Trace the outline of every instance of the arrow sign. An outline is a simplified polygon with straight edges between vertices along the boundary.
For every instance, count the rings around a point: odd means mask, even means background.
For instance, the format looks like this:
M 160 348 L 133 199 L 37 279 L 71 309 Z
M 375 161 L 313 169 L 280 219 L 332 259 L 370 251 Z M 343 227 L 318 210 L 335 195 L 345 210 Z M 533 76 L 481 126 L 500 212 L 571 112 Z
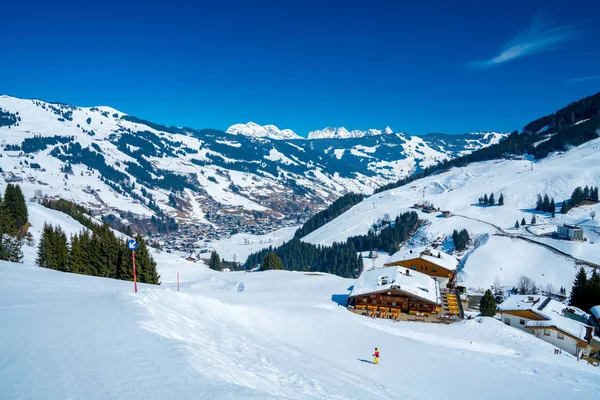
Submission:
M 134 251 L 137 249 L 138 245 L 136 241 L 137 240 L 132 239 L 127 241 L 127 246 L 129 250 Z

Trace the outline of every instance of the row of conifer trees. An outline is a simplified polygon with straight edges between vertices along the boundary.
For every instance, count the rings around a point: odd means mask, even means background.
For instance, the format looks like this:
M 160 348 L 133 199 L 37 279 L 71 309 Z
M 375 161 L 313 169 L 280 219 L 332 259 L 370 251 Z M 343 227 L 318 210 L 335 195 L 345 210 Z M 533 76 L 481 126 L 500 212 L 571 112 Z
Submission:
M 38 247 L 37 262 L 40 267 L 86 275 L 126 280 L 133 280 L 132 256 L 126 245 L 126 241 L 116 236 L 109 226 L 105 224 L 95 226 L 91 231 L 84 231 L 74 235 L 68 241 L 67 236 L 60 226 L 45 224 Z M 136 238 L 138 247 L 135 253 L 137 277 L 139 283 L 160 284 L 155 262 L 149 252 L 148 247 L 144 239 L 139 234 Z

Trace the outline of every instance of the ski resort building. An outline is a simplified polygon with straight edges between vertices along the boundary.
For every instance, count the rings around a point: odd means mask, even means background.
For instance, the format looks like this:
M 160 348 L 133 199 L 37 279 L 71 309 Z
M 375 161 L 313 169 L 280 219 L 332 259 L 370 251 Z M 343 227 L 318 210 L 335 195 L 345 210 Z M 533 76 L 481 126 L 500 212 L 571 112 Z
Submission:
M 442 289 L 453 287 L 458 264 L 458 260 L 454 257 L 446 253 L 428 248 L 423 248 L 419 249 L 407 249 L 394 253 L 387 261 L 385 266 L 401 266 L 422 273 L 431 277 L 437 281 Z
M 587 348 L 593 336 L 593 327 L 581 322 L 565 317 L 564 313 L 567 306 L 546 296 L 533 295 L 512 295 L 498 306 L 498 312 L 503 322 L 508 325 L 532 333 L 537 337 L 573 355 L 580 355 L 583 349 Z
M 349 307 L 354 309 L 389 314 L 393 317 L 398 317 L 398 313 L 407 313 L 428 315 L 439 312 L 442 302 L 438 282 L 427 275 L 416 271 L 401 267 L 385 267 L 364 271 L 356 281 L 349 296 Z
M 556 235 L 564 239 L 575 241 L 584 241 L 584 233 L 582 228 L 577 226 L 564 224 L 565 225 L 559 226 L 558 225 Z

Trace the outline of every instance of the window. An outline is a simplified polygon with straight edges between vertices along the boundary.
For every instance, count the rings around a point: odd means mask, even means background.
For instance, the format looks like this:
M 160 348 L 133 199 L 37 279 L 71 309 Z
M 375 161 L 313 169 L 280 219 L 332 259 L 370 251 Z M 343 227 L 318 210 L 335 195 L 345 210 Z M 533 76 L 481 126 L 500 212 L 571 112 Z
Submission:
M 364 302 L 362 303 L 367 304 L 367 299 L 365 298 L 361 300 Z
M 544 335 L 546 336 L 550 336 L 550 332 L 552 332 L 548 329 L 545 329 L 544 331 Z
M 432 267 L 432 271 L 431 269 L 432 272 L 437 272 L 437 268 L 436 267 Z
M 510 318 L 506 317 L 505 317 L 504 321 L 506 325 L 510 325 Z
M 424 270 L 427 271 L 427 266 L 426 267 L 425 265 Z
M 413 270 L 416 270 L 416 265 L 411 265 L 411 267 L 409 267 Z
M 521 324 L 519 325 L 525 325 L 525 320 L 524 319 L 520 319 L 519 323 Z
M 395 306 L 398 304 L 396 302 L 392 302 L 392 306 L 396 307 Z
M 559 332 L 558 334 L 557 332 L 557 338 L 563 340 L 564 340 L 564 334 L 563 334 Z

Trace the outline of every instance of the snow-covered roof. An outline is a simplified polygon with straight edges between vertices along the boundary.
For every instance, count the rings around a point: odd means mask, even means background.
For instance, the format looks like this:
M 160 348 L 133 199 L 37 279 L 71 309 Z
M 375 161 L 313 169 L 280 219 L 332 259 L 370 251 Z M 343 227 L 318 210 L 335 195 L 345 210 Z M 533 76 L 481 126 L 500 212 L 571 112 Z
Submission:
M 597 319 L 600 320 L 600 305 L 596 305 L 598 306 L 595 306 L 590 309 L 590 313 Z
M 454 257 L 444 252 L 426 247 L 419 247 L 421 248 L 404 249 L 395 253 L 386 261 L 386 265 L 388 265 L 411 259 L 420 258 L 437 265 L 450 271 L 455 271 L 458 266 L 458 260 Z
M 397 289 L 433 303 L 440 304 L 439 284 L 436 280 L 425 274 L 402 267 L 384 267 L 363 272 L 354 284 L 350 297 L 389 290 L 393 288 Z
M 580 339 L 585 340 L 588 325 L 563 316 L 564 311 L 569 307 L 564 304 L 545 296 L 535 295 L 512 295 L 497 307 L 499 312 L 518 311 L 530 311 L 545 319 L 543 320 L 531 320 L 526 323 L 526 328 L 547 327 L 554 327 L 563 332 Z

